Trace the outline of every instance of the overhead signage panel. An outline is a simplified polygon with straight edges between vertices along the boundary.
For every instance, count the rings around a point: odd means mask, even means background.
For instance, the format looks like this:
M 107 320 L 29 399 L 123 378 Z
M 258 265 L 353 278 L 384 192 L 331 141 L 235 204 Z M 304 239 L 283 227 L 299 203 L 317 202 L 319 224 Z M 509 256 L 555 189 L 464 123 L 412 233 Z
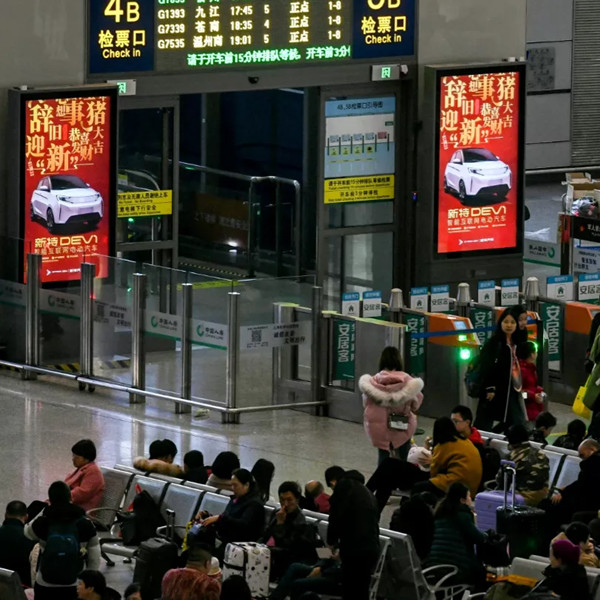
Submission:
M 89 14 L 89 74 L 128 72 L 154 72 L 167 73 L 213 69 L 316 64 L 388 57 L 409 56 L 414 54 L 415 0 L 88 0 Z
M 523 70 L 517 66 L 491 67 L 438 70 L 437 75 L 436 188 L 434 192 L 436 199 L 436 232 L 435 251 L 440 255 L 493 251 L 499 252 L 514 251 L 520 247 L 519 233 L 522 223 L 523 116 L 522 112 L 524 88 Z

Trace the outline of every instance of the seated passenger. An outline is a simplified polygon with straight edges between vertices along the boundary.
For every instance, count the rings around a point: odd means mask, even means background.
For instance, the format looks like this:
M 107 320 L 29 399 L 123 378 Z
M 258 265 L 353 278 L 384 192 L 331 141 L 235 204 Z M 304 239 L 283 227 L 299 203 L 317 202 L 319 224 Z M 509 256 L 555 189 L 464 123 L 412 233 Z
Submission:
M 381 512 L 385 506 L 393 489 L 410 490 L 418 484 L 418 491 L 429 491 L 441 497 L 454 481 L 464 483 L 472 492 L 473 496 L 476 494 L 481 481 L 482 471 L 482 462 L 479 452 L 471 442 L 459 436 L 450 417 L 442 417 L 435 421 L 433 431 L 433 449 L 430 473 L 425 472 L 412 464 L 390 458 L 385 460 L 378 468 L 366 484 L 376 497 Z
M 79 574 L 77 580 L 77 588 L 78 600 L 105 600 L 107 588 L 105 577 L 102 573 L 96 570 L 90 570 L 86 569 Z
M 71 448 L 73 464 L 77 469 L 65 478 L 65 483 L 70 487 L 72 502 L 86 511 L 100 506 L 103 497 L 105 484 L 101 470 L 95 462 L 96 456 L 96 449 L 94 443 L 88 439 L 84 439 L 79 441 Z
M 298 503 L 301 496 L 300 486 L 296 482 L 288 481 L 280 485 L 278 491 L 281 508 L 274 514 L 260 540 L 271 547 L 271 577 L 276 580 L 281 576 L 292 562 L 304 562 L 311 565 L 318 559 L 315 549 L 317 541 L 316 532 L 314 526 L 307 523 Z
M 0 568 L 12 570 L 17 572 L 22 583 L 27 586 L 31 586 L 31 580 L 29 556 L 35 544 L 36 543 L 24 536 L 24 525 L 27 520 L 27 509 L 25 504 L 20 501 L 10 501 L 6 508 L 4 521 L 0 529 Z
M 313 592 L 338 596 L 341 589 L 341 565 L 338 554 L 332 558 L 320 560 L 315 565 L 307 565 L 303 563 L 293 563 L 284 574 L 277 587 L 270 595 L 270 600 L 283 600 L 289 596 L 293 600 L 299 600 L 306 592 Z
M 542 443 L 542 447 L 548 444 L 548 440 L 547 439 L 550 434 L 557 423 L 556 419 L 548 410 L 540 413 L 535 420 L 535 427 L 530 436 L 531 441 Z
M 590 537 L 590 529 L 585 523 L 579 522 L 572 522 L 566 527 L 565 531 L 558 534 L 551 542 L 566 539 L 580 548 L 580 554 L 579 563 L 585 567 L 589 567 L 598 568 L 600 565 L 600 561 L 595 553 L 594 544 Z
M 576 450 L 584 439 L 586 435 L 586 424 L 580 419 L 574 419 L 568 423 L 567 429 L 567 433 L 558 437 L 554 442 L 554 446 L 572 450 Z
M 580 548 L 567 540 L 552 541 L 550 552 L 550 565 L 544 571 L 545 579 L 542 586 L 555 594 L 562 600 L 589 600 L 590 596 L 587 575 L 584 567 L 579 562 Z
M 206 484 L 208 479 L 208 474 L 205 466 L 204 465 L 204 458 L 202 452 L 195 450 L 191 450 L 184 455 L 183 468 L 185 481 L 189 481 L 202 484 Z
M 205 532 L 202 538 L 208 543 L 214 542 L 215 535 L 223 544 L 219 549 L 221 557 L 228 542 L 258 540 L 262 533 L 265 525 L 265 510 L 257 488 L 257 484 L 249 471 L 245 469 L 236 469 L 232 475 L 232 482 L 233 496 L 221 515 L 208 516 L 207 511 L 201 511 L 195 518 L 201 523 Z
M 239 459 L 235 453 L 229 451 L 225 451 L 218 454 L 211 467 L 211 473 L 208 478 L 207 484 L 220 489 L 231 491 L 232 489 L 232 472 L 240 467 Z
M 486 539 L 486 535 L 478 530 L 475 526 L 470 492 L 467 486 L 459 482 L 454 482 L 450 486 L 446 495 L 436 507 L 434 515 L 434 535 L 430 553 L 425 562 L 425 566 L 448 564 L 458 567 L 458 573 L 452 578 L 452 582 L 472 584 L 477 588 L 482 587 L 485 582 L 486 573 L 484 565 L 476 556 L 474 550 L 475 544 L 481 543 Z
M 124 592 L 123 596 L 123 600 L 142 600 L 141 595 L 141 588 L 139 584 L 134 582 L 127 586 Z
M 313 507 L 308 509 L 326 514 L 329 514 L 330 504 L 329 500 L 330 496 L 324 492 L 323 484 L 319 481 L 311 480 L 305 486 L 304 490 L 306 499 L 312 502 Z
M 135 468 L 145 472 L 155 473 L 174 477 L 183 478 L 184 472 L 180 465 L 172 464 L 177 453 L 177 448 L 171 440 L 166 439 L 164 440 L 156 440 L 151 443 L 149 447 L 149 458 L 139 457 L 135 458 L 133 464 Z
M 250 589 L 247 583 L 243 577 L 239 575 L 231 575 L 222 583 L 220 600 L 252 600 L 252 597 Z
M 260 458 L 255 463 L 251 470 L 251 473 L 257 484 L 259 495 L 265 504 L 270 498 L 270 486 L 273 478 L 275 467 L 272 462 L 262 458 Z
M 221 589 L 220 583 L 208 575 L 211 565 L 212 556 L 208 549 L 201 546 L 192 546 L 188 553 L 186 567 L 167 570 L 162 581 L 162 593 L 161 600 L 219 600 Z
M 515 424 L 509 428 L 506 437 L 510 450 L 509 459 L 515 463 L 516 475 L 516 492 L 523 496 L 526 504 L 534 507 L 547 497 L 549 489 L 549 459 L 542 451 L 532 447 L 529 442 L 529 434 L 524 424 Z M 501 468 L 496 476 L 497 489 L 504 490 L 504 472 Z

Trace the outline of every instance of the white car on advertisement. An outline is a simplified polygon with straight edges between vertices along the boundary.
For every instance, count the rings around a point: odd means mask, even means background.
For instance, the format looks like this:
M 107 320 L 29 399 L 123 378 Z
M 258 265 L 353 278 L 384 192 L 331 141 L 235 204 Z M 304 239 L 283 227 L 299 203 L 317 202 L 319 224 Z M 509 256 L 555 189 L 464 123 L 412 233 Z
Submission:
M 465 148 L 455 152 L 446 166 L 444 176 L 444 190 L 448 193 L 456 193 L 463 204 L 469 197 L 478 196 L 489 196 L 502 200 L 510 190 L 512 185 L 512 175 L 510 167 L 497 156 L 485 148 Z
M 47 175 L 41 179 L 33 192 L 30 203 L 30 214 L 31 220 L 40 220 L 44 222 L 49 232 L 54 233 L 59 225 L 76 224 L 81 224 L 83 229 L 88 229 L 96 226 L 103 216 L 104 209 L 102 195 L 92 188 L 78 176 L 63 174 Z

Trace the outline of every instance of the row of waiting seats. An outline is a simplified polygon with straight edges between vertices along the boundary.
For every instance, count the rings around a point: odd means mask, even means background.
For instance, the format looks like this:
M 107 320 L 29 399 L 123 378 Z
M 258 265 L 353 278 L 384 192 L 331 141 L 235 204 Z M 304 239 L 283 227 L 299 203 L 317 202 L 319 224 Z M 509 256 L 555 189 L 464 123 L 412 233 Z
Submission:
M 105 483 L 103 506 L 88 513 L 105 533 L 100 532 L 102 553 L 108 564 L 114 564 L 107 555 L 116 555 L 128 558 L 134 558 L 137 548 L 132 546 L 125 546 L 115 537 L 110 536 L 110 532 L 117 524 L 117 514 L 130 506 L 139 490 L 146 490 L 157 503 L 163 517 L 167 520 L 169 511 L 175 512 L 178 529 L 183 527 L 200 510 L 205 510 L 214 515 L 221 514 L 229 502 L 230 495 L 210 486 L 181 480 L 157 474 L 143 474 L 128 466 L 116 464 L 114 468 L 102 467 Z M 435 600 L 435 594 L 457 588 L 445 586 L 445 582 L 456 569 L 452 567 L 422 569 L 409 535 L 380 528 L 381 552 L 378 569 L 373 581 L 374 588 L 380 588 L 377 596 L 393 599 L 414 600 Z M 308 523 L 314 524 L 323 540 L 327 539 L 328 515 L 304 509 L 303 513 Z M 266 523 L 280 506 L 268 502 L 265 506 Z
M 529 442 L 532 446 L 541 450 L 549 458 L 549 479 L 550 489 L 562 488 L 577 480 L 579 473 L 581 460 L 576 452 L 555 446 L 547 445 L 542 447 L 542 444 L 535 442 Z M 509 451 L 508 443 L 504 438 L 504 436 L 486 432 L 480 432 L 485 443 L 498 451 L 502 458 L 508 457 Z

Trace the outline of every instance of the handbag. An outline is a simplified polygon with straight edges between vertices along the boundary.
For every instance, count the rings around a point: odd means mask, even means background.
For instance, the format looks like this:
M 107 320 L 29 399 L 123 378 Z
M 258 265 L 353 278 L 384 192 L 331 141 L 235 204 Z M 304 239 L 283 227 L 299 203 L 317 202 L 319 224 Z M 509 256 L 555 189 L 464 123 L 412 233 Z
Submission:
M 585 419 L 591 418 L 592 413 L 588 407 L 584 403 L 584 398 L 587 392 L 587 389 L 590 382 L 591 374 L 587 380 L 585 386 L 580 386 L 572 407 L 572 411 L 577 415 Z
M 511 560 L 508 553 L 508 536 L 497 533 L 490 529 L 487 533 L 487 539 L 477 545 L 477 556 L 486 566 L 493 567 L 504 567 L 510 565 Z

